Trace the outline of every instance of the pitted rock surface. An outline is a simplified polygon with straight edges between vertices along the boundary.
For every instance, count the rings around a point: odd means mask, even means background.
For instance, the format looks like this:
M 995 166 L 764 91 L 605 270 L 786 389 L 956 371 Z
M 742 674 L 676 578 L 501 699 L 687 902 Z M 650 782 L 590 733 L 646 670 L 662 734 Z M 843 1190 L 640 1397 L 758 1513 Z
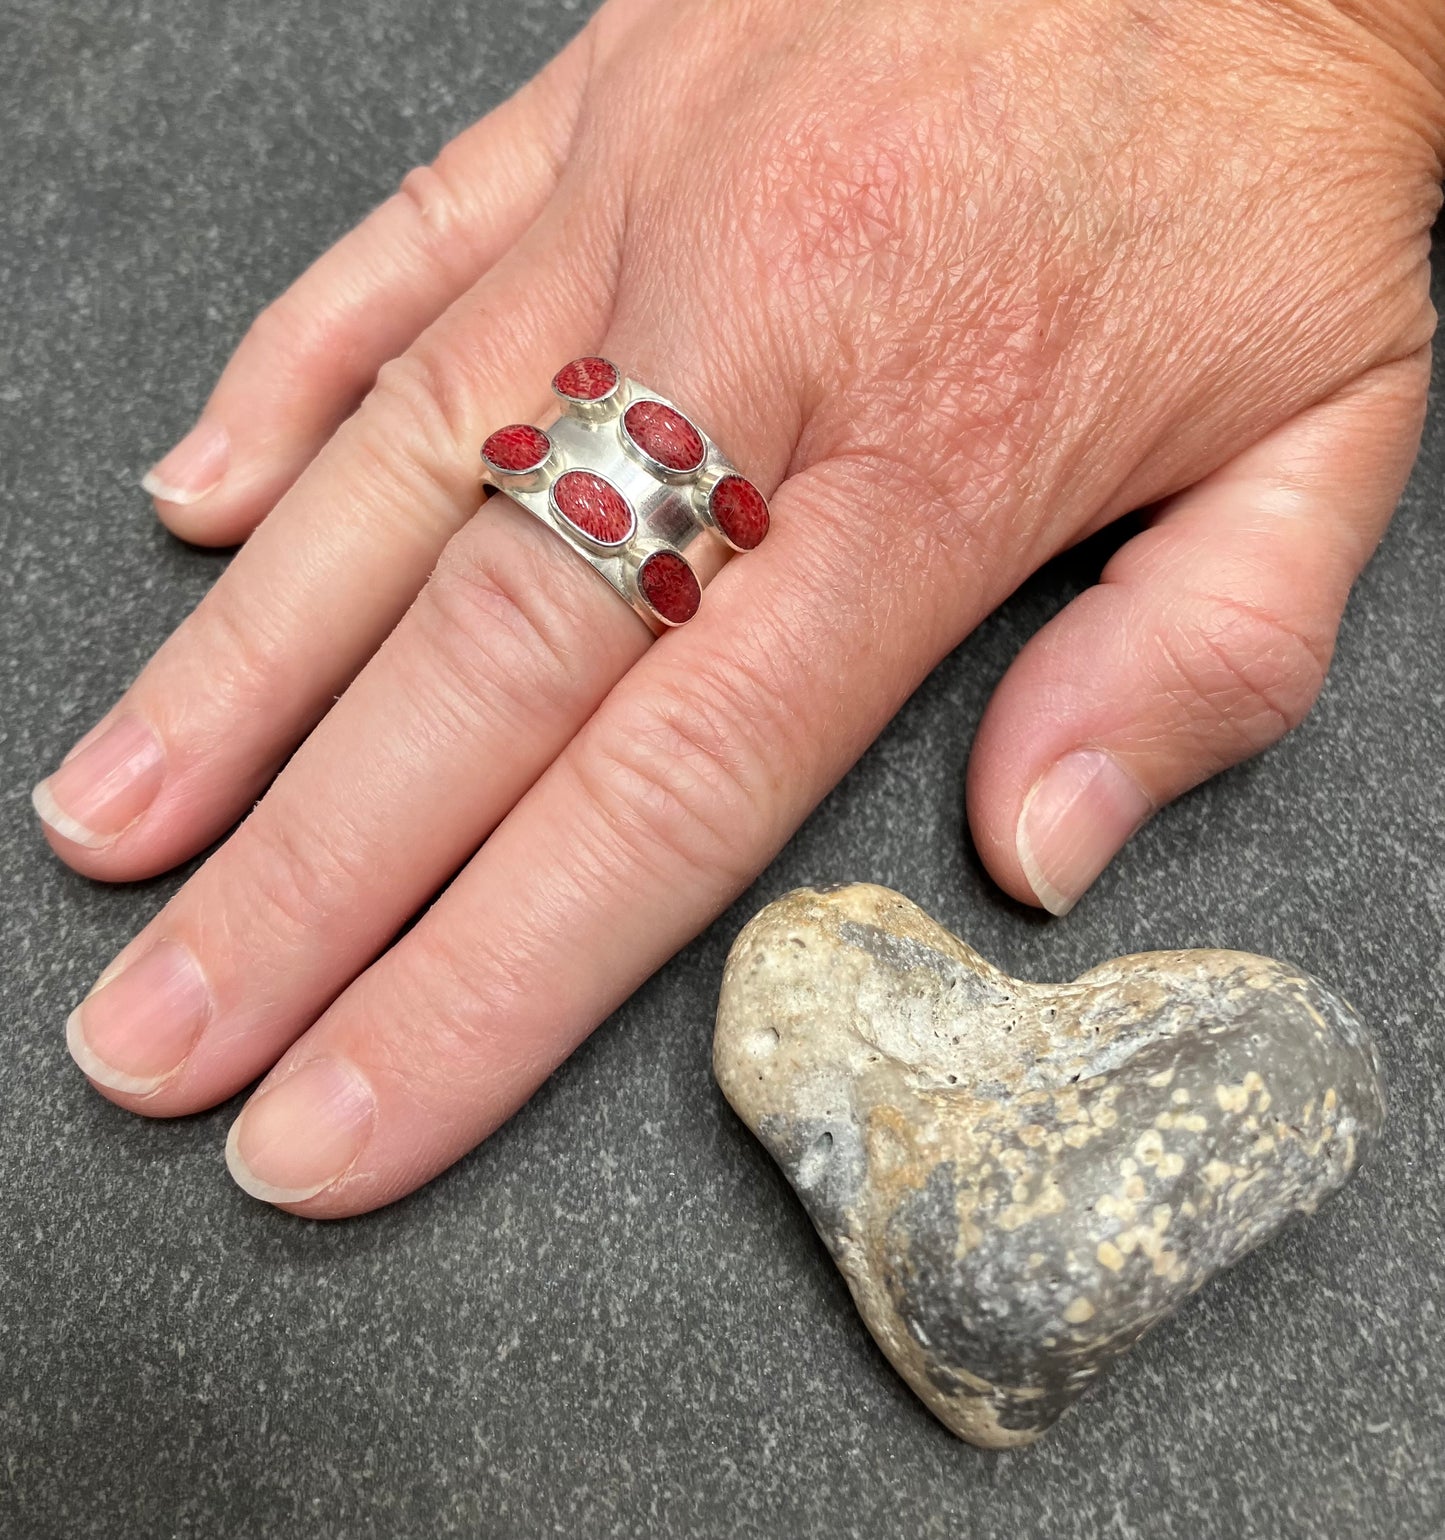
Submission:
M 728 957 L 715 1035 L 714 1069 L 726 1097 L 780 1164 L 835 1258 L 875 1339 L 930 1409 L 960 1437 L 990 1448 L 1026 1443 L 1045 1431 L 1101 1372 L 1208 1280 L 1341 1187 L 1385 1116 L 1377 1053 L 1356 1014 L 1325 986 L 1275 960 L 1226 950 L 1160 952 L 1113 959 L 1064 985 L 1025 983 L 1002 973 L 898 893 L 856 884 L 825 892 L 801 889 L 766 907 L 742 932 Z

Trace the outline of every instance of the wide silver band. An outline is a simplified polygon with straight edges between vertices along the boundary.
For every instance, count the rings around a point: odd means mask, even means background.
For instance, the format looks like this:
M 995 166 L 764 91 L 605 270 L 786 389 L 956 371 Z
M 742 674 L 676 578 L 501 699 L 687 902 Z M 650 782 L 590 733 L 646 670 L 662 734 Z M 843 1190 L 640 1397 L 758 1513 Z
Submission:
M 599 358 L 573 361 L 553 381 L 560 410 L 536 425 L 519 424 L 497 431 L 484 445 L 482 478 L 548 526 L 597 571 L 657 635 L 691 617 L 703 590 L 733 552 L 752 548 L 767 529 L 766 502 L 682 409 Z M 742 498 L 748 521 L 727 518 Z M 614 492 L 628 512 L 627 533 L 618 539 L 623 523 Z M 567 515 L 580 505 L 586 510 L 579 521 Z

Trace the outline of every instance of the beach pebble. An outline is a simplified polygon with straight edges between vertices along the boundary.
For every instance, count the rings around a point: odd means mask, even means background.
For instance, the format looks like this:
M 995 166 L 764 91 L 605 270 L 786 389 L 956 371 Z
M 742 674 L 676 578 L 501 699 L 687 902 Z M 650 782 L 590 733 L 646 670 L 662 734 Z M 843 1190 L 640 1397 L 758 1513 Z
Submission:
M 857 884 L 828 891 L 798 890 L 763 909 L 737 938 L 726 967 L 714 1040 L 714 1072 L 728 1100 L 785 1172 L 846 1278 L 867 1326 L 899 1372 L 951 1431 L 980 1446 L 1002 1448 L 1034 1440 L 1117 1358 L 1207 1281 L 1342 1186 L 1360 1160 L 1385 1115 L 1378 1056 L 1357 1015 L 1326 986 L 1283 963 L 1244 953 L 1208 950 L 1152 953 L 1109 960 L 1068 984 L 1026 983 L 1003 974 L 897 892 Z

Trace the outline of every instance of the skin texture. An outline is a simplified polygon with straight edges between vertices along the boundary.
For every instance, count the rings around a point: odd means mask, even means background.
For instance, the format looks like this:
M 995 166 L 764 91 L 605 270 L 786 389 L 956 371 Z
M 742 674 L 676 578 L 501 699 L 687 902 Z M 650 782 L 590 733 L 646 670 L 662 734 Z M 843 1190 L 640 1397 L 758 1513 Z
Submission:
M 103 1094 L 146 1115 L 183 1115 L 266 1077 L 231 1133 L 231 1170 L 251 1192 L 311 1217 L 346 1216 L 393 1200 L 448 1166 L 508 1116 L 587 1032 L 751 880 L 936 662 L 1041 561 L 1132 508 L 1154 507 L 1148 527 L 1023 651 L 985 714 L 969 771 L 969 823 L 1001 888 L 1062 913 L 1150 811 L 1299 722 L 1322 683 L 1344 598 L 1391 514 L 1416 448 L 1429 366 L 1428 242 L 1445 142 L 1445 41 L 1423 2 L 1351 11 L 1316 0 L 1135 1 L 749 0 L 612 0 L 537 80 L 449 146 L 257 319 L 189 438 L 146 478 L 168 527 L 194 541 L 244 544 L 222 581 L 35 798 L 56 853 L 89 876 L 124 881 L 166 869 L 246 820 L 107 971 L 68 1027 L 72 1052 Z M 498 498 L 477 513 L 477 446 L 493 427 L 537 415 L 560 363 L 596 351 L 686 406 L 773 500 L 773 533 L 709 587 L 697 619 L 660 642 L 541 526 Z

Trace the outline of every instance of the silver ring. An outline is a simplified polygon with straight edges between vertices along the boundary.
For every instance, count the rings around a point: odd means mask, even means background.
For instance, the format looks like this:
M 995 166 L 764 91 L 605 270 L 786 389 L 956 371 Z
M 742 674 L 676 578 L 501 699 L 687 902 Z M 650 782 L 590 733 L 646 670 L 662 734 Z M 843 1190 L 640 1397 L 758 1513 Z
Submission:
M 552 386 L 561 410 L 544 425 L 512 424 L 493 433 L 482 447 L 482 481 L 516 501 L 584 558 L 658 635 L 693 618 L 703 589 L 732 553 L 756 548 L 768 531 L 769 515 L 764 495 L 728 461 L 702 430 L 670 400 L 626 377 L 605 358 L 576 359 L 556 374 Z

